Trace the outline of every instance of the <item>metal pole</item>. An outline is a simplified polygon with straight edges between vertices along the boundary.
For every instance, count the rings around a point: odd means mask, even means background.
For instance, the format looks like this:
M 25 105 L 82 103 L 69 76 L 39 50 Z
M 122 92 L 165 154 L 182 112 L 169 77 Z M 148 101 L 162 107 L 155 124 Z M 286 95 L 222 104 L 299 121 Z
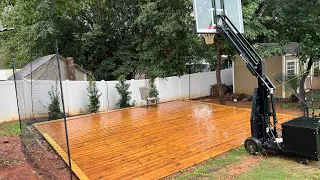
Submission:
M 66 136 L 66 140 L 68 155 L 68 159 L 70 175 L 70 180 L 72 180 L 72 169 L 71 160 L 70 151 L 68 135 L 67 123 L 66 118 L 65 111 L 65 107 L 63 93 L 62 82 L 60 67 L 59 57 L 58 48 L 58 44 L 56 40 L 56 54 L 58 67 L 59 77 L 60 84 L 61 96 L 63 112 L 64 122 Z
M 109 92 L 108 85 L 108 81 L 106 81 L 107 91 L 107 100 L 108 108 L 108 112 L 110 110 L 109 97 Z
M 189 59 L 189 101 L 191 98 L 191 86 L 190 88 L 191 82 L 191 62 Z
M 221 14 L 221 15 L 225 15 L 225 11 L 224 0 L 220 0 L 221 9 L 223 10 Z
M 315 118 L 315 114 L 314 99 L 313 89 L 312 82 L 312 78 L 313 80 L 312 76 L 314 75 L 310 75 L 310 79 L 309 77 L 310 83 L 310 89 L 311 97 L 312 111 L 312 118 Z
M 14 59 L 12 59 L 12 64 L 13 74 L 15 87 L 15 91 L 16 97 L 17 107 L 19 119 L 20 132 L 21 134 L 22 128 L 21 118 L 19 104 L 17 89 L 16 79 L 15 68 L 14 63 Z
M 218 26 L 218 18 L 217 14 L 218 16 L 217 9 L 217 5 L 215 0 L 213 0 L 214 12 L 214 18 L 216 22 L 215 21 L 216 26 L 216 30 Z
M 33 74 L 32 61 L 30 64 L 31 71 L 29 72 L 31 72 L 30 77 L 31 75 L 31 100 L 32 112 L 32 116 L 33 120 L 35 120 L 34 115 L 34 108 L 33 93 Z

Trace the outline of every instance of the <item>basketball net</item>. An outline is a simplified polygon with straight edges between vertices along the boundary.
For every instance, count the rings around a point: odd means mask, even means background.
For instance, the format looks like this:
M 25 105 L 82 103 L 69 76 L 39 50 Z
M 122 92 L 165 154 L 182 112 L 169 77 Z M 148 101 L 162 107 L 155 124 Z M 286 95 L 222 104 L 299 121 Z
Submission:
M 200 34 L 204 37 L 206 44 L 214 44 L 214 38 L 215 34 Z

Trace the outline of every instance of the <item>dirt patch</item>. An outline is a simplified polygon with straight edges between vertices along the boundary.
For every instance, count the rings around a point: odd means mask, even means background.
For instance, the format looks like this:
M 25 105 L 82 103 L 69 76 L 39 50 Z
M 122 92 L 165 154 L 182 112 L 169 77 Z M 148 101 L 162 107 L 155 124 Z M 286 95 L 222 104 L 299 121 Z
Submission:
M 27 162 L 22 152 L 21 151 L 21 145 L 19 136 L 12 136 L 10 137 L 0 137 L 0 180 L 20 180 L 24 179 L 33 180 L 38 180 L 43 179 L 41 175 L 34 170 Z
M 5 137 L 6 136 L 0 136 L 0 180 L 39 180 L 41 179 L 60 180 L 70 179 L 70 173 L 68 167 L 65 163 L 55 151 L 47 142 L 38 131 L 33 128 L 27 128 L 31 130 L 28 134 L 24 133 L 19 136 L 17 135 Z M 78 179 L 74 174 L 73 175 L 73 179 Z
M 29 131 L 31 131 L 29 135 L 27 139 L 22 138 L 22 150 L 24 154 L 30 165 L 32 165 L 41 176 L 45 179 L 70 179 L 70 173 L 68 167 L 62 159 L 51 146 L 42 136 L 36 129 L 30 126 Z M 73 175 L 73 179 L 79 179 L 74 174 Z M 33 136 L 30 140 L 30 134 Z
M 192 172 L 198 168 L 203 166 L 209 162 L 209 160 L 220 159 L 220 158 L 224 158 L 226 157 L 228 153 L 224 153 L 222 154 L 199 163 L 187 168 L 180 171 L 172 174 L 166 177 L 160 179 L 163 180 L 170 180 L 175 179 L 184 174 L 187 174 Z M 223 168 L 215 168 L 211 170 L 210 169 L 210 173 L 213 173 L 218 171 L 222 169 Z
M 253 169 L 254 167 L 259 166 L 260 162 L 264 157 L 262 156 L 244 156 L 240 163 L 234 163 L 230 165 L 214 168 L 203 174 L 213 174 L 211 175 L 218 174 L 226 174 L 226 176 L 218 177 L 215 178 L 225 180 L 234 179 L 241 174 L 249 171 Z M 195 165 L 191 167 L 185 169 L 179 172 L 173 174 L 162 179 L 165 180 L 169 180 L 177 178 L 185 174 L 191 173 L 195 171 L 196 169 L 200 168 L 204 165 L 205 165 L 210 161 L 208 160 L 207 160 L 203 162 Z M 224 153 L 224 154 L 218 156 L 214 158 L 209 159 L 214 160 L 224 158 L 226 157 L 228 153 Z M 200 174 L 197 178 L 196 176 L 191 179 L 208 179 L 201 176 L 201 172 Z
M 241 164 L 234 166 L 228 166 L 227 165 L 226 170 L 227 168 L 230 175 L 230 176 L 234 177 L 239 175 L 250 170 L 255 166 L 257 166 L 260 162 L 260 158 L 256 157 L 246 157 L 242 160 Z

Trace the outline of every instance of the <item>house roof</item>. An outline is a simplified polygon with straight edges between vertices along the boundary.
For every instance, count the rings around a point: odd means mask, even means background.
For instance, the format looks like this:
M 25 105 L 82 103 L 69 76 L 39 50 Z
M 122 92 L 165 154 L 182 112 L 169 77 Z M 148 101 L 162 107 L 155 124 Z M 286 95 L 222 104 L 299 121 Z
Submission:
M 283 49 L 285 53 L 285 54 L 289 55 L 287 54 L 292 55 L 298 55 L 300 51 L 300 48 L 299 43 L 295 42 L 290 42 L 292 43 L 289 43 L 283 46 Z
M 300 49 L 299 43 L 295 42 L 291 42 L 287 44 L 281 46 L 281 44 L 279 43 L 258 43 L 253 46 L 266 46 L 273 47 L 271 46 L 277 47 L 277 46 L 282 48 L 284 56 L 285 55 L 296 55 L 297 57 L 298 53 L 299 55 Z
M 34 60 L 30 63 L 25 66 L 16 73 L 18 76 L 15 77 L 18 79 L 24 78 L 31 74 L 31 69 L 32 71 L 32 72 L 36 70 L 54 58 L 56 58 L 56 54 L 53 54 L 45 56 L 41 57 L 38 57 L 38 58 Z M 90 72 L 86 70 L 79 66 L 80 65 L 75 64 L 76 68 L 77 68 L 82 71 L 88 74 L 90 74 Z M 9 77 L 8 80 L 14 80 L 14 79 L 13 75 Z M 59 55 L 59 56 L 61 59 L 66 61 L 67 60 L 63 57 Z

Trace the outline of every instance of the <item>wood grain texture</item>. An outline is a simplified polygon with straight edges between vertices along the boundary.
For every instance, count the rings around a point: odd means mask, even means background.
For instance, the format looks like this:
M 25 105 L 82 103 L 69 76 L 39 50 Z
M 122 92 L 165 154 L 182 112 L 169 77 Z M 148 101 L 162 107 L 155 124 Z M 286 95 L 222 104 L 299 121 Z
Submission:
M 81 176 L 92 180 L 99 179 L 158 179 L 166 176 L 228 151 L 243 144 L 244 140 L 250 136 L 250 109 L 239 108 L 214 104 L 186 101 L 175 101 L 159 104 L 158 107 L 140 108 L 132 108 L 105 113 L 101 113 L 71 118 L 67 121 L 72 160 L 77 166 L 73 170 L 79 177 Z M 53 140 L 48 140 L 58 152 L 62 150 L 67 153 L 65 139 L 65 135 L 63 121 L 55 121 L 50 123 L 41 123 L 36 125 L 37 129 L 43 134 Z M 278 114 L 279 123 L 285 122 L 294 118 L 293 116 L 289 115 Z M 77 171 L 83 174 L 79 175 Z

